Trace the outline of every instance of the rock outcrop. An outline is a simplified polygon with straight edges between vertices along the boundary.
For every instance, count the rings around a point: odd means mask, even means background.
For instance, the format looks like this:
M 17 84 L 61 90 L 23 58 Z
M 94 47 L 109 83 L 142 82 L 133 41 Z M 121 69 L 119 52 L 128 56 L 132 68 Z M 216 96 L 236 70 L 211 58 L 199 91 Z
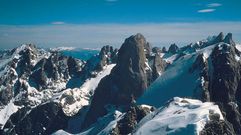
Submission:
M 95 91 L 91 105 L 88 113 L 87 114 L 84 127 L 87 127 L 94 122 L 95 122 L 98 117 L 102 116 L 108 112 L 105 108 L 106 105 L 111 104 L 121 106 L 129 106 L 132 100 L 137 98 L 142 95 L 142 94 L 147 87 L 147 82 L 145 70 L 145 63 L 146 59 L 145 55 L 144 48 L 147 43 L 143 35 L 137 34 L 126 39 L 119 50 L 118 54 L 117 63 L 109 75 L 102 79 L 99 84 Z
M 109 64 L 111 64 L 116 63 L 117 59 L 117 57 L 118 49 L 115 49 L 111 46 L 107 45 L 107 46 L 102 47 L 100 52 L 99 54 L 92 57 L 88 60 L 87 61 L 81 73 L 82 77 L 82 81 L 90 77 L 88 76 L 93 76 L 93 78 L 96 74 L 98 72 L 104 69 L 103 68 L 103 67 Z
M 175 44 L 171 44 L 168 50 L 168 53 L 174 54 L 178 52 L 179 51 L 179 47 Z
M 224 42 L 231 45 L 235 45 L 235 43 L 232 38 L 232 33 L 228 33 L 224 39 L 223 42 Z
M 233 44 L 228 44 L 222 43 L 224 44 L 217 45 L 214 49 L 211 55 L 211 57 L 213 68 L 213 73 L 210 75 L 211 79 L 209 83 L 209 86 L 210 100 L 219 104 L 220 108 L 225 112 L 227 120 L 232 123 L 236 133 L 239 134 L 241 133 L 241 116 L 238 108 L 240 108 L 236 104 L 240 102 L 240 100 L 236 97 L 239 97 L 238 93 L 240 85 L 241 79 L 240 72 L 241 74 L 240 65 L 241 67 L 240 62 L 238 59 L 240 57 L 240 53 L 235 47 Z
M 113 129 L 112 134 L 113 135 L 123 135 L 132 133 L 135 128 L 137 124 L 138 123 L 139 123 L 141 119 L 145 117 L 145 116 L 155 110 L 152 108 L 145 107 L 141 106 L 139 106 L 133 105 L 135 106 L 131 106 L 129 110 L 126 113 L 121 120 L 118 121 L 116 127 Z
M 241 72 L 240 68 L 241 66 L 240 60 L 241 52 L 236 49 L 234 41 L 232 39 L 232 34 L 228 33 L 224 39 L 223 33 L 220 33 L 212 42 L 215 46 L 209 58 L 206 60 L 203 59 L 203 56 L 198 57 L 200 61 L 193 65 L 199 65 L 194 68 L 196 69 L 199 68 L 201 71 L 200 77 L 201 76 L 203 81 L 202 88 L 202 97 L 203 101 L 209 101 L 214 102 L 219 105 L 220 109 L 221 109 L 226 120 L 231 123 L 234 129 L 236 134 L 241 134 L 241 116 L 239 106 L 240 101 Z M 211 122 L 209 126 L 224 126 L 225 122 Z
M 30 111 L 26 108 L 23 108 L 11 116 L 8 121 L 5 125 L 3 134 L 6 135 L 16 135 L 14 134 L 23 135 L 27 135 L 38 134 L 47 135 L 52 133 L 60 129 L 62 129 L 67 128 L 68 120 L 69 119 L 63 112 L 59 104 L 57 103 L 51 102 L 37 107 Z
M 209 118 L 210 120 L 206 123 L 204 128 L 203 129 L 199 134 L 202 135 L 234 135 L 235 133 L 235 132 L 232 126 L 228 121 L 222 120 L 220 119 L 220 115 L 216 113 L 212 113 L 214 114 L 209 114 Z
M 210 45 L 218 43 L 223 42 L 224 38 L 224 36 L 223 32 L 220 32 L 218 36 L 213 39 L 214 40 L 209 43 Z

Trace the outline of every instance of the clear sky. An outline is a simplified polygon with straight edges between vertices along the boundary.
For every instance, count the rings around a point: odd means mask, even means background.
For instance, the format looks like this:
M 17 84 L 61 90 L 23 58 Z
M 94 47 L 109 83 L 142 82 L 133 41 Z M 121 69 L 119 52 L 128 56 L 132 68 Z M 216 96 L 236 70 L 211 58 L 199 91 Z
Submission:
M 57 46 L 96 47 L 100 47 L 106 44 L 120 46 L 124 39 L 130 35 L 138 32 L 143 33 L 152 44 L 156 46 L 163 46 L 175 42 L 181 45 L 203 39 L 207 36 L 221 32 L 233 32 L 236 41 L 241 42 L 241 0 L 0 0 L 0 48 L 10 48 L 25 43 L 34 43 L 40 46 L 52 47 Z

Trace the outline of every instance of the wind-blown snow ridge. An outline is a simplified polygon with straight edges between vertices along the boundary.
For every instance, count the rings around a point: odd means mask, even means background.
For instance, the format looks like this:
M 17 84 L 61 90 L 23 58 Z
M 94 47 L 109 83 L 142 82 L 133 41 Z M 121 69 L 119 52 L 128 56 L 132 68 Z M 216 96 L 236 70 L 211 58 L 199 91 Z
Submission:
M 162 134 L 160 135 L 169 134 L 173 134 L 184 135 L 187 133 L 200 134 L 198 133 L 202 130 L 209 119 L 209 113 L 212 112 L 217 113 L 220 115 L 220 119 L 224 120 L 220 110 L 219 109 L 218 105 L 214 105 L 214 103 L 208 102 L 204 102 L 204 103 L 198 100 L 184 98 L 174 97 L 172 101 L 166 106 L 162 107 L 150 114 L 143 118 L 137 126 L 137 128 L 134 133 L 134 135 L 147 135 Z

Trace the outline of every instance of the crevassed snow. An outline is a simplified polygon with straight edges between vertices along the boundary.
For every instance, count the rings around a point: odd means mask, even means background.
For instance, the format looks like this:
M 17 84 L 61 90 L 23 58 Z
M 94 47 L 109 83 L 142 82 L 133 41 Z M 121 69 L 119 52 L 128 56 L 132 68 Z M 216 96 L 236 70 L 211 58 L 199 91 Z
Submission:
M 5 107 L 4 105 L 4 108 L 0 110 L 0 128 L 4 128 L 1 126 L 4 126 L 7 121 L 12 114 L 16 112 L 17 112 L 20 107 L 15 105 L 14 104 L 12 99 Z
M 82 107 L 90 104 L 90 98 L 94 91 L 98 85 L 101 79 L 110 73 L 115 64 L 105 66 L 103 71 L 99 72 L 95 78 L 92 78 L 85 81 L 85 82 L 80 88 L 70 89 L 65 90 L 61 97 L 60 98 L 60 104 L 61 104 L 66 115 L 71 116 L 76 114 Z
M 164 135 L 169 134 L 169 135 L 173 134 L 184 135 L 192 133 L 198 135 L 201 130 L 202 130 L 209 119 L 209 112 L 213 111 L 211 112 L 217 113 L 220 115 L 220 119 L 224 119 L 220 111 L 218 105 L 214 105 L 214 103 L 208 102 L 204 102 L 204 103 L 198 100 L 183 98 L 175 97 L 172 102 L 171 101 L 168 105 L 161 108 L 148 115 L 141 120 L 137 126 L 136 131 L 135 129 L 134 135 L 152 135 L 157 134 Z

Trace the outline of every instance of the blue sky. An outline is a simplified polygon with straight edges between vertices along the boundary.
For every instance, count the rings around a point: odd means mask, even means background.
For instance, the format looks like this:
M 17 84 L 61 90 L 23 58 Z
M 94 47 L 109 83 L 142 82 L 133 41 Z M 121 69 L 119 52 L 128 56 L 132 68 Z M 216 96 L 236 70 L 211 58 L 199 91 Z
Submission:
M 140 32 L 144 34 L 150 42 L 157 46 L 163 46 L 171 43 L 176 42 L 182 45 L 202 39 L 206 36 L 214 34 L 221 31 L 226 32 L 233 32 L 236 41 L 241 42 L 241 0 L 0 0 L 0 48 L 8 48 L 17 46 L 23 43 L 34 43 L 40 46 L 45 46 L 49 47 L 60 46 L 95 47 L 100 47 L 106 44 L 112 44 L 119 47 L 123 41 L 128 36 Z

